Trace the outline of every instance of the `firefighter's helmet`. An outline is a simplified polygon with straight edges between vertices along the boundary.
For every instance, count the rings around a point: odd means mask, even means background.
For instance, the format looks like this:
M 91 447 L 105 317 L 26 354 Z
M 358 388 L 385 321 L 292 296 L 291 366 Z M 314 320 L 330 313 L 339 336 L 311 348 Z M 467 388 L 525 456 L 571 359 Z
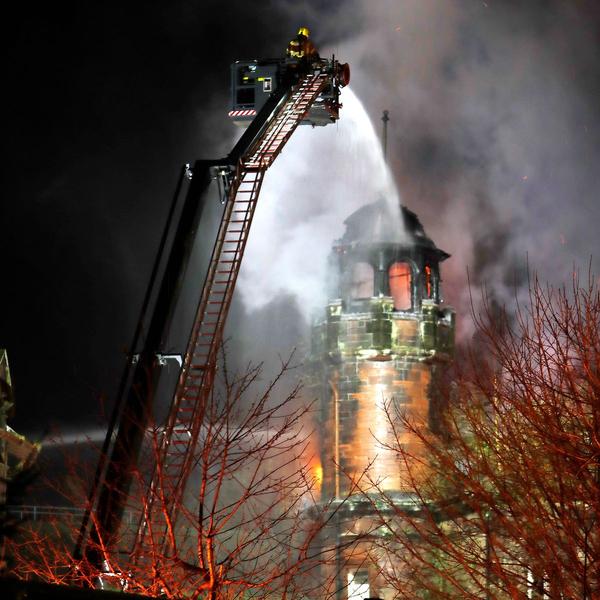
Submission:
M 310 35 L 310 30 L 306 27 L 302 26 L 304 27 L 300 27 L 298 31 L 298 35 L 300 35 L 304 36 L 308 38 Z

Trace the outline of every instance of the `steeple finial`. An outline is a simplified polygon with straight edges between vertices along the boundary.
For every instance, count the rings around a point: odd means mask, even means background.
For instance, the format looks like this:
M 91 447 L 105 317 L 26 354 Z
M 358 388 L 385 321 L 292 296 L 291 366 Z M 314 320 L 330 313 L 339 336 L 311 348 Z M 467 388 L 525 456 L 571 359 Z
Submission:
M 389 121 L 389 110 L 383 110 L 383 115 L 381 119 L 383 123 L 382 146 L 384 159 L 387 163 L 387 125 Z

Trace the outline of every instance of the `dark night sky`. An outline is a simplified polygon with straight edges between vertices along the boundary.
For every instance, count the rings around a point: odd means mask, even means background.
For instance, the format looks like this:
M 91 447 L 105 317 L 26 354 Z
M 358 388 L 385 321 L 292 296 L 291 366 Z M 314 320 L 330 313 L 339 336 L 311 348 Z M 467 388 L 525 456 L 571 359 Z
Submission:
M 600 8 L 592 1 L 407 1 L 205 1 L 133 2 L 73 2 L 21 5 L 10 26 L 6 63 L 5 172 L 0 245 L 3 285 L 0 319 L 0 347 L 8 347 L 18 404 L 13 426 L 25 432 L 41 431 L 54 424 L 67 429 L 97 420 L 99 395 L 111 396 L 116 386 L 179 167 L 198 158 L 225 155 L 236 132 L 226 118 L 230 63 L 237 58 L 280 55 L 299 24 L 309 24 L 319 47 L 335 48 L 353 66 L 353 87 L 375 122 L 383 108 L 391 109 L 391 166 L 406 204 L 420 214 L 429 234 L 456 258 L 446 272 L 448 300 L 464 310 L 466 265 L 477 287 L 490 279 L 503 299 L 505 284 L 521 276 L 526 257 L 545 273 L 567 273 L 574 263 L 585 266 L 591 254 L 598 257 L 598 172 L 600 152 Z M 245 311 L 238 301 L 233 312 L 239 318 Z M 292 338 L 299 331 L 293 326 L 285 335 Z
M 9 191 L 4 195 L 2 250 L 5 282 L 0 330 L 1 345 L 7 346 L 19 402 L 15 427 L 39 429 L 47 424 L 88 420 L 98 411 L 94 397 L 113 391 L 133 327 L 180 165 L 196 158 L 224 155 L 235 128 L 226 120 L 229 65 L 237 57 L 278 55 L 297 23 L 274 3 L 264 2 L 251 7 L 243 2 L 196 2 L 96 2 L 47 4 L 34 11 L 24 10 L 15 24 L 9 52 L 8 165 Z

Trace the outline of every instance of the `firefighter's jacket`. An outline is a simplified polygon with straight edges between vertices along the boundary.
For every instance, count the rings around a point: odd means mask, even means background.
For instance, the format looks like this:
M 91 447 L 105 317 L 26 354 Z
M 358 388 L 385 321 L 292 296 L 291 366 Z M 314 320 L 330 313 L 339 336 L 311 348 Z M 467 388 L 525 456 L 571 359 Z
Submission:
M 291 58 L 301 59 L 306 58 L 319 58 L 316 48 L 310 39 L 303 35 L 299 35 L 290 41 L 286 52 L 287 56 Z

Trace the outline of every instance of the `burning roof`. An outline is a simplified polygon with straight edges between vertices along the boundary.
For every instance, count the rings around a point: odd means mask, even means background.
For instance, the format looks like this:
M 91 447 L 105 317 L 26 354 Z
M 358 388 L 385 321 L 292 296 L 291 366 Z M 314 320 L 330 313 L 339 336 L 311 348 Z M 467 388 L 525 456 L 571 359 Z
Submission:
M 417 215 L 401 204 L 398 211 L 383 198 L 360 208 L 349 216 L 344 222 L 347 230 L 337 244 L 344 245 L 353 245 L 358 242 L 365 243 L 391 243 L 409 247 L 419 247 L 433 250 L 439 261 L 447 259 L 450 255 L 438 248 L 433 241 L 427 235 Z

